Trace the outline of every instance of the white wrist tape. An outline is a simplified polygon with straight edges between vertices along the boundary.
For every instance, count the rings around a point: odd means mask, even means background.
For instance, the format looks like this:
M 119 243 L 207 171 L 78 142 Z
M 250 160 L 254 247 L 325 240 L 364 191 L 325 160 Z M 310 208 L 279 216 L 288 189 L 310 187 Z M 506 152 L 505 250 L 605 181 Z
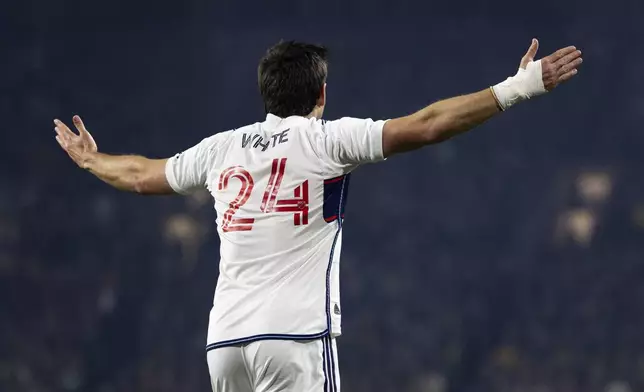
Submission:
M 542 71 L 541 60 L 536 61 L 532 61 L 528 63 L 526 69 L 520 68 L 515 76 L 511 77 L 500 83 L 492 87 L 492 89 L 502 109 L 505 110 L 517 103 L 531 98 L 546 93 L 542 77 Z

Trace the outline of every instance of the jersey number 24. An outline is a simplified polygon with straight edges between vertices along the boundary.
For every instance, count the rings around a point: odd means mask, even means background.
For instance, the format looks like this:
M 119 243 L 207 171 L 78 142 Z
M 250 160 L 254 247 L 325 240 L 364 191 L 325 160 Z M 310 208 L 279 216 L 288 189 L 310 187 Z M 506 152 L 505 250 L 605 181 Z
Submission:
M 271 174 L 262 199 L 260 209 L 261 213 L 279 212 L 294 213 L 294 225 L 308 225 L 309 195 L 308 179 L 295 188 L 293 198 L 277 200 L 277 195 L 284 176 L 287 158 L 281 158 L 272 160 Z M 227 189 L 230 178 L 237 178 L 241 183 L 241 187 L 235 199 L 230 202 L 228 210 L 224 214 L 222 221 L 222 228 L 223 232 L 242 231 L 251 231 L 255 218 L 233 217 L 236 213 L 249 199 L 253 190 L 254 184 L 253 178 L 249 172 L 241 166 L 233 166 L 224 170 L 219 177 L 218 189 L 221 191 Z

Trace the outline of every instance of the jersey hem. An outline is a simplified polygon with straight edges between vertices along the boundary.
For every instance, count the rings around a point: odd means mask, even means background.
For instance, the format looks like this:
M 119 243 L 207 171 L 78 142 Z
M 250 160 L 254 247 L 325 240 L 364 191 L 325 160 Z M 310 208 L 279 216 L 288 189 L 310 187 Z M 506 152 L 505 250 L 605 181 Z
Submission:
M 263 334 L 227 340 L 211 343 L 206 346 L 206 351 L 229 346 L 251 343 L 256 341 L 265 340 L 311 340 L 320 338 L 331 335 L 328 328 L 322 332 L 313 334 Z

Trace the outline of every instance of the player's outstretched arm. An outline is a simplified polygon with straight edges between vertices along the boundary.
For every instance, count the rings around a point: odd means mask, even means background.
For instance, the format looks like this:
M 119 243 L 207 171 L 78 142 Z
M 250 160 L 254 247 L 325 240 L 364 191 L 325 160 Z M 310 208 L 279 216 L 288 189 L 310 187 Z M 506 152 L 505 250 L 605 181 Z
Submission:
M 141 156 L 127 155 L 109 155 L 98 152 L 97 145 L 92 136 L 86 129 L 80 117 L 74 115 L 73 122 L 79 133 L 75 133 L 59 120 L 53 120 L 56 126 L 55 130 L 57 134 L 56 139 L 61 146 L 78 166 L 89 171 L 101 180 L 118 189 L 143 194 L 169 194 L 174 192 L 166 180 L 165 167 L 167 159 L 149 159 Z
M 573 46 L 563 48 L 540 60 L 533 61 L 538 48 L 538 41 L 534 39 L 528 51 L 521 61 L 518 73 L 505 81 L 485 90 L 436 102 L 409 116 L 393 119 L 385 123 L 383 130 L 383 151 L 385 156 L 416 149 L 426 145 L 441 142 L 475 127 L 502 111 L 521 101 L 546 93 L 576 75 L 578 66 L 582 63 L 581 52 Z

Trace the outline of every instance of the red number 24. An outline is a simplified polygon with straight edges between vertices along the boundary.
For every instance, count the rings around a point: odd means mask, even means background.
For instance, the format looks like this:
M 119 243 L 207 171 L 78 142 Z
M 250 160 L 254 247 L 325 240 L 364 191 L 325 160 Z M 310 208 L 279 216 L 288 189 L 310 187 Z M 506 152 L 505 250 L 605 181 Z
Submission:
M 294 214 L 294 225 L 308 225 L 309 195 L 308 179 L 295 188 L 293 198 L 277 200 L 277 195 L 284 176 L 287 158 L 281 158 L 272 160 L 271 174 L 263 196 L 260 211 L 264 213 L 277 212 L 289 212 Z M 240 166 L 234 166 L 226 169 L 220 175 L 218 187 L 219 191 L 227 189 L 230 178 L 237 178 L 241 183 L 241 187 L 235 199 L 230 202 L 228 210 L 224 214 L 222 221 L 222 228 L 223 232 L 242 231 L 251 231 L 255 218 L 244 218 L 234 217 L 235 213 L 247 202 L 251 195 L 254 185 L 253 177 L 247 170 Z

